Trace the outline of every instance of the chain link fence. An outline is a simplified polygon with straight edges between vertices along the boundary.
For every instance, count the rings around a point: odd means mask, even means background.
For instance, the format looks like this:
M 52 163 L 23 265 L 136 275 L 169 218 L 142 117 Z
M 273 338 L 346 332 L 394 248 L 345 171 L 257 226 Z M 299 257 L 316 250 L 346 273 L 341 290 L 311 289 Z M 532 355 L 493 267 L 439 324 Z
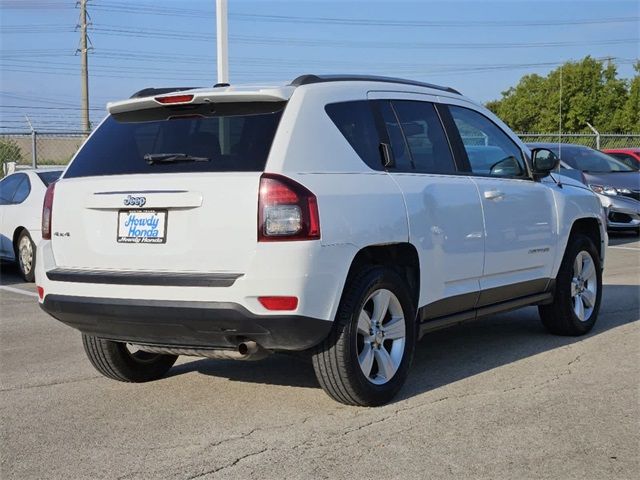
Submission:
M 2 172 L 7 173 L 7 165 L 13 163 L 15 168 L 38 167 L 56 165 L 66 165 L 82 143 L 86 137 L 84 133 L 76 131 L 62 132 L 54 132 L 30 132 L 0 133 L 0 161 L 3 165 Z M 584 145 L 598 149 L 640 147 L 640 134 L 606 134 L 564 133 L 560 135 L 556 133 L 527 133 L 518 134 L 525 143 L 541 142 L 560 143 L 572 143 Z M 482 145 L 486 144 L 487 138 L 479 137 L 465 138 L 465 141 L 470 141 L 474 144 Z
M 605 133 L 597 134 L 569 133 L 556 134 L 546 133 L 518 133 L 518 136 L 526 143 L 544 142 L 545 143 L 568 143 L 584 145 L 596 149 L 608 149 L 640 147 L 640 134 L 609 134 Z
M 12 168 L 39 167 L 61 165 L 66 165 L 87 136 L 81 132 L 43 132 L 35 131 L 30 133 L 0 133 L 0 158 L 3 174 Z

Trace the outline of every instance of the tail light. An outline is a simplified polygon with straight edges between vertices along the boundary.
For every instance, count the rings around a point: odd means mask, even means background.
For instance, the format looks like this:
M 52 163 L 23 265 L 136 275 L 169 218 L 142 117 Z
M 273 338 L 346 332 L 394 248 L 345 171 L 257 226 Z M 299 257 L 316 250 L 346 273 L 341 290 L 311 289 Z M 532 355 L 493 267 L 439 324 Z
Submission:
M 49 185 L 46 191 L 43 204 L 42 217 L 42 238 L 46 240 L 51 240 L 52 216 L 53 200 L 54 198 L 55 182 Z
M 320 229 L 319 216 L 316 196 L 305 187 L 286 177 L 274 174 L 263 174 L 260 180 L 258 212 L 258 241 L 264 242 L 269 241 L 315 240 L 320 238 Z

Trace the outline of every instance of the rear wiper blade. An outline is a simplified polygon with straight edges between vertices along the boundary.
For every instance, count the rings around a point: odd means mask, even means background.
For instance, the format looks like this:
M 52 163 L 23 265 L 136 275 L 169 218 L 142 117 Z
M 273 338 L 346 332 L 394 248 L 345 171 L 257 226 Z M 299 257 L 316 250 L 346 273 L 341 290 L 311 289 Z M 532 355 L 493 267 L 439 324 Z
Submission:
M 192 162 L 203 162 L 212 160 L 208 157 L 203 157 L 193 156 L 183 153 L 162 153 L 154 154 L 146 153 L 143 158 L 150 165 L 162 163 Z

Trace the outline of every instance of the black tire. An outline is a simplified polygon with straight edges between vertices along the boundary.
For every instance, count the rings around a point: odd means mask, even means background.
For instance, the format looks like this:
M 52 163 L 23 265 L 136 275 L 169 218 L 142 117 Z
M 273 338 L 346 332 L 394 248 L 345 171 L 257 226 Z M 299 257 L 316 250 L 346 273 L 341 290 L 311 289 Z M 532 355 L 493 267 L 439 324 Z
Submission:
M 34 282 L 35 278 L 36 248 L 36 247 L 27 230 L 23 230 L 18 237 L 14 248 L 17 262 L 21 275 L 26 282 Z M 27 242 L 30 244 L 31 254 L 31 260 L 24 262 L 21 250 L 21 246 L 23 242 Z
M 140 351 L 131 354 L 125 343 L 117 342 L 98 338 L 93 336 L 82 334 L 84 349 L 92 365 L 104 376 L 118 381 L 138 383 L 155 380 L 163 377 L 173 365 L 178 357 L 174 355 L 157 354 Z
M 367 267 L 347 281 L 331 332 L 324 342 L 317 346 L 312 353 L 312 360 L 317 379 L 324 390 L 331 398 L 343 404 L 362 406 L 377 406 L 389 402 L 397 393 L 405 382 L 412 361 L 415 348 L 417 329 L 415 308 L 407 285 L 392 269 L 381 267 Z M 379 385 L 374 383 L 363 373 L 358 360 L 358 337 L 358 320 L 361 312 L 370 296 L 380 289 L 387 290 L 394 294 L 400 305 L 405 319 L 405 333 L 404 350 L 396 371 L 386 383 Z M 386 348 L 384 343 L 376 348 Z
M 570 237 L 556 280 L 555 286 L 554 299 L 551 304 L 539 306 L 539 314 L 543 324 L 549 332 L 559 335 L 572 336 L 579 336 L 587 333 L 593 328 L 598 316 L 602 292 L 602 274 L 600 257 L 597 249 L 589 237 L 581 234 L 575 234 Z M 581 321 L 574 311 L 574 303 L 572 299 L 572 283 L 574 276 L 574 263 L 577 256 L 582 252 L 587 252 L 594 263 L 597 290 L 595 296 L 595 303 L 588 319 Z

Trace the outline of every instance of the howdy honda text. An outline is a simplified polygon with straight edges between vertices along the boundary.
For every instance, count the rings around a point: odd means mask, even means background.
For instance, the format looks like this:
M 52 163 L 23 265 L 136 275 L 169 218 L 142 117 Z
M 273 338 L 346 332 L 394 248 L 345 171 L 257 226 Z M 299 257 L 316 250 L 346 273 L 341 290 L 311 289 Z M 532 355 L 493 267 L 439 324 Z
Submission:
M 136 210 L 134 211 L 121 211 L 119 215 L 118 230 L 118 242 L 123 243 L 164 243 L 165 239 L 167 211 L 143 210 Z

